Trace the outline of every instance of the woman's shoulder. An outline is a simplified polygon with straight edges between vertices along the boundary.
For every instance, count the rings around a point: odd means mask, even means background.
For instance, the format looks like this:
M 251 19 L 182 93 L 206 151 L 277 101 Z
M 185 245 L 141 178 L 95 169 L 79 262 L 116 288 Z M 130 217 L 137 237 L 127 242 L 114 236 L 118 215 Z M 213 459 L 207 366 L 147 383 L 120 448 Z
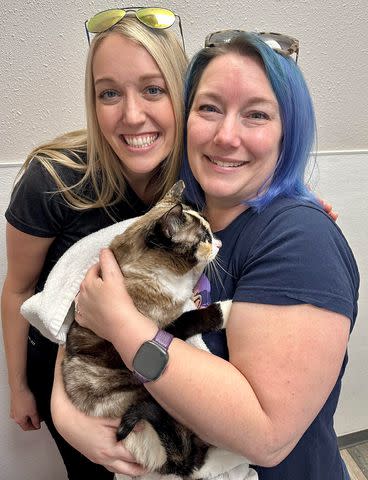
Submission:
M 294 301 L 308 303 L 342 313 L 354 320 L 356 315 L 356 303 L 359 284 L 359 271 L 352 251 L 346 239 L 338 226 L 319 205 L 312 202 L 296 199 L 281 199 L 257 215 L 253 215 L 254 223 L 249 222 L 232 251 L 239 251 L 238 270 L 245 280 L 239 284 L 242 299 L 245 294 L 260 303 L 287 304 Z
M 55 173 L 67 186 L 77 182 L 83 177 L 87 163 L 87 156 L 86 152 L 69 150 L 59 150 L 54 152 L 50 155 L 42 154 L 37 155 L 32 159 L 24 170 L 23 175 L 32 177 L 36 176 L 42 179 L 52 181 Z
M 325 213 L 322 207 L 318 202 L 314 202 L 308 199 L 298 198 L 280 197 L 271 202 L 265 210 L 261 213 L 266 216 L 269 215 L 270 217 L 274 216 L 285 215 L 286 217 L 291 216 L 298 216 L 301 212 L 311 214 L 312 216 L 316 215 L 318 216 Z
M 294 228 L 308 231 L 312 226 L 314 230 L 320 228 L 329 228 L 334 223 L 319 205 L 308 200 L 289 198 L 277 198 L 259 213 L 254 209 L 250 208 L 245 211 L 230 224 L 223 232 L 224 236 L 238 237 L 242 241 L 250 242 L 257 240 L 262 233 L 267 232 L 271 235 L 275 232 L 279 232 L 286 231 L 290 228 Z
M 315 270 L 329 266 L 330 270 L 333 271 L 333 266 L 339 263 L 347 268 L 357 284 L 359 283 L 359 270 L 353 252 L 348 241 L 337 222 L 330 217 L 319 204 L 304 200 L 282 199 L 273 207 L 274 214 L 261 231 L 256 243 L 260 249 L 263 245 L 271 250 L 283 251 L 286 256 L 294 255 L 301 259 L 314 265 Z
M 53 237 L 72 210 L 63 196 L 62 183 L 67 187 L 75 185 L 81 179 L 83 174 L 81 168 L 73 168 L 69 163 L 69 158 L 73 162 L 85 162 L 84 157 L 78 156 L 78 160 L 69 152 L 61 155 L 60 160 L 52 155 L 48 156 L 44 154 L 35 156 L 22 171 L 14 186 L 8 207 L 5 213 L 8 222 L 18 229 L 33 235 L 42 236 L 46 230 L 48 235 Z
M 343 235 L 337 223 L 326 213 L 321 205 L 310 200 L 290 198 L 278 198 L 272 202 L 269 206 L 260 213 L 254 212 L 252 218 L 253 229 L 257 224 L 262 229 L 273 229 L 280 231 L 283 229 L 297 229 L 305 232 L 316 231 L 328 231 L 335 232 L 336 235 Z
M 341 260 L 349 264 L 352 271 L 358 271 L 353 252 L 345 236 L 339 226 L 323 209 L 318 203 L 303 199 L 279 198 L 260 213 L 254 211 L 246 212 L 243 217 L 233 231 L 229 231 L 227 238 L 234 242 L 233 249 L 240 252 L 243 259 L 256 258 L 265 254 L 276 254 L 284 258 L 294 255 L 300 258 L 318 259 L 323 263 L 323 259 L 330 258 L 332 263 Z

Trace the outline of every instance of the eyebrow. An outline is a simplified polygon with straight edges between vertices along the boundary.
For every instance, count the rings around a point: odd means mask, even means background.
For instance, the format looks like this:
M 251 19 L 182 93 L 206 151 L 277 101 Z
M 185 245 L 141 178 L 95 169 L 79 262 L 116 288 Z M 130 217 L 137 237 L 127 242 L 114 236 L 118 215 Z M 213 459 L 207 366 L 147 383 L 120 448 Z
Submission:
M 150 81 L 161 80 L 165 82 L 165 80 L 163 76 L 159 73 L 152 73 L 154 74 L 149 74 L 143 75 L 139 77 L 139 81 L 143 82 Z M 94 81 L 94 85 L 96 86 L 100 83 L 110 82 L 111 83 L 118 83 L 115 81 L 117 80 L 112 77 L 106 76 L 108 77 L 101 77 Z
M 270 100 L 263 97 L 253 97 L 249 100 L 248 104 L 250 105 L 259 104 L 264 104 L 276 107 L 278 107 L 278 104 L 276 100 Z
M 252 97 L 248 100 L 247 101 L 247 105 L 250 106 L 258 104 L 268 105 L 274 107 L 278 107 L 278 105 L 277 101 L 267 99 L 267 98 L 255 96 L 256 97 Z M 211 99 L 215 101 L 220 102 L 222 101 L 222 97 L 215 92 L 207 91 L 201 91 L 203 92 L 199 92 L 197 98 L 205 97 Z

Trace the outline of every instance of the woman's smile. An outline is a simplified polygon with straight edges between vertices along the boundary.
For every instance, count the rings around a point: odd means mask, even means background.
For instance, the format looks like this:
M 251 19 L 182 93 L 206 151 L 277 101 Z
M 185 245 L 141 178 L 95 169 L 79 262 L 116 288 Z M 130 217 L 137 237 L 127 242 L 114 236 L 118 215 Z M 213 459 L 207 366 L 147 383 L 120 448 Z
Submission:
M 122 134 L 121 137 L 122 141 L 128 146 L 131 147 L 132 151 L 137 150 L 143 150 L 147 151 L 148 148 L 153 146 L 157 141 L 159 137 L 159 133 L 150 133 L 135 135 L 130 135 L 132 134 L 126 135 Z
M 210 156 L 204 155 L 204 158 L 214 165 L 221 168 L 222 169 L 228 170 L 237 169 L 244 166 L 249 163 L 249 162 L 241 160 L 238 160 L 231 158 L 216 156 Z

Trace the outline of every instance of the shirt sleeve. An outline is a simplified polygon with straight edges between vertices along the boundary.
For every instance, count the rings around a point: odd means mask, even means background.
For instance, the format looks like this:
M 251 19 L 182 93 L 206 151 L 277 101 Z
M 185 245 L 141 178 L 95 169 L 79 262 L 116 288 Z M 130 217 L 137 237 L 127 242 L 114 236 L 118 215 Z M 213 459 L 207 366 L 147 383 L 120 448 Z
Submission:
M 58 191 L 57 187 L 53 179 L 42 164 L 38 160 L 33 160 L 16 185 L 12 193 L 10 203 L 5 213 L 5 217 L 10 224 L 22 232 L 32 235 L 42 237 L 53 237 L 59 234 L 63 226 L 69 209 L 62 196 Z
M 300 206 L 280 213 L 261 232 L 244 265 L 234 296 L 234 301 L 281 305 L 309 304 L 343 314 L 353 321 L 356 315 L 357 292 L 359 281 L 359 276 L 353 255 L 345 239 L 337 225 L 320 210 L 306 206 Z

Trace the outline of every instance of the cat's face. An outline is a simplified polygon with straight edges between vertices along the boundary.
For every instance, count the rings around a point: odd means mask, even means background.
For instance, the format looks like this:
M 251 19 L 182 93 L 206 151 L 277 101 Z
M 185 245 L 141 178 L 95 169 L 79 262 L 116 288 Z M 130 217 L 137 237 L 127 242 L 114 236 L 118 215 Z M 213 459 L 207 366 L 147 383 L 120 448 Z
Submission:
M 151 224 L 149 229 L 145 237 L 145 243 L 148 248 L 163 253 L 170 258 L 174 262 L 189 270 L 197 265 L 203 267 L 214 259 L 218 252 L 222 242 L 214 238 L 209 223 L 198 213 L 182 203 L 181 202 L 181 195 L 184 188 L 184 182 L 179 181 L 172 188 L 159 204 L 155 208 L 160 214 Z
M 145 239 L 146 246 L 150 249 L 155 250 L 159 253 L 163 253 L 177 259 L 179 263 L 187 265 L 189 269 L 198 265 L 203 267 L 214 259 L 218 252 L 221 246 L 221 242 L 214 237 L 207 221 L 200 215 L 187 206 L 180 203 L 176 203 L 170 208 L 156 221 L 152 224 L 150 229 L 147 233 Z
M 214 238 L 208 223 L 202 216 L 181 202 L 181 194 L 184 188 L 184 182 L 178 181 L 160 202 L 135 222 L 122 234 L 115 237 L 110 246 L 121 268 L 127 270 L 127 264 L 133 262 L 135 269 L 146 268 L 150 271 L 159 271 L 162 267 L 169 270 L 175 274 L 183 275 L 194 269 L 197 274 L 202 272 L 205 266 L 214 259 L 221 245 L 220 241 Z

